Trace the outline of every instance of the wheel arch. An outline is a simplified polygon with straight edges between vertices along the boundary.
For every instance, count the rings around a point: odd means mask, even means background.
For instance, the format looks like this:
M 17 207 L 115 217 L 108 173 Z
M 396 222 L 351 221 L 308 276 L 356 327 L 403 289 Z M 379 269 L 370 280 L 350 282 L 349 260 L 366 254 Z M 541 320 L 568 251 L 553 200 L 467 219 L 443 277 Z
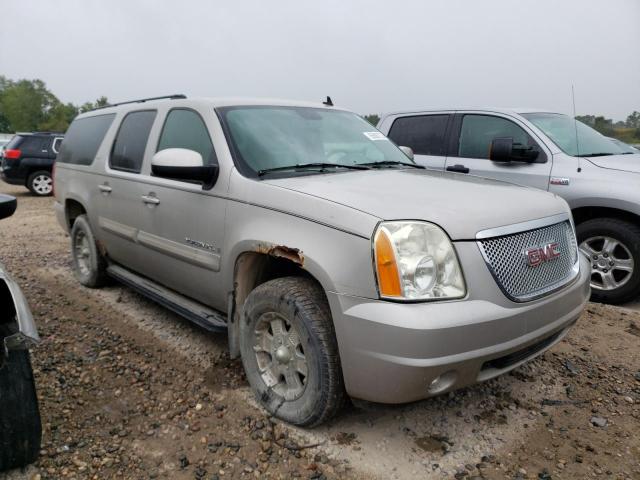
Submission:
M 239 357 L 238 323 L 243 304 L 250 293 L 258 286 L 273 279 L 289 276 L 297 276 L 311 279 L 319 285 L 324 293 L 327 289 L 326 278 L 324 283 L 319 279 L 327 273 L 312 271 L 316 270 L 312 265 L 310 270 L 309 263 L 302 252 L 298 249 L 280 245 L 261 245 L 255 249 L 242 251 L 236 257 L 233 270 L 233 288 L 229 295 L 228 308 L 228 333 L 230 354 L 233 359 Z
M 612 207 L 594 206 L 581 206 L 572 209 L 573 218 L 576 225 L 595 218 L 615 218 L 628 221 L 640 226 L 640 215 L 626 210 Z
M 73 198 L 69 198 L 65 200 L 64 206 L 65 218 L 67 225 L 69 231 L 70 231 L 77 217 L 87 213 L 87 210 L 81 202 Z

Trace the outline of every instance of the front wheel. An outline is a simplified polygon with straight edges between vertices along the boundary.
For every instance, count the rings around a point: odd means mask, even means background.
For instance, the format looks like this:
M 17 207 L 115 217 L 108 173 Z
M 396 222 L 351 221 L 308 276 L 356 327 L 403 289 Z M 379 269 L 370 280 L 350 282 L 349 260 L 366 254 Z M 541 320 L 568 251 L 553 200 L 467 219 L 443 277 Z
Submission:
M 637 297 L 640 292 L 640 227 L 633 223 L 613 218 L 596 218 L 581 223 L 576 228 L 580 250 L 591 260 L 591 274 L 592 300 L 605 303 L 616 304 L 627 302 Z
M 41 196 L 47 196 L 52 195 L 53 191 L 53 180 L 51 172 L 42 170 L 32 173 L 29 177 L 27 181 L 27 187 L 34 195 Z
M 252 291 L 245 302 L 239 330 L 241 355 L 247 378 L 258 400 L 270 414 L 290 423 L 301 426 L 315 426 L 331 418 L 341 407 L 346 397 L 334 329 L 327 301 L 323 291 L 317 283 L 310 279 L 298 277 L 284 277 L 261 284 Z

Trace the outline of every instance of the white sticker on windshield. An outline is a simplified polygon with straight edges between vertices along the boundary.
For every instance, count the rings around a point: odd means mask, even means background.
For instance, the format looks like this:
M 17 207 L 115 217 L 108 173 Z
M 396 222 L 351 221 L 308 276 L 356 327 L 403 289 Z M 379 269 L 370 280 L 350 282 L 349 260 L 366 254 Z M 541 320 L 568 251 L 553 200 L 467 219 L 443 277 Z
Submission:
M 388 140 L 381 132 L 376 131 L 373 131 L 369 132 L 363 132 L 364 135 L 369 139 L 373 141 Z

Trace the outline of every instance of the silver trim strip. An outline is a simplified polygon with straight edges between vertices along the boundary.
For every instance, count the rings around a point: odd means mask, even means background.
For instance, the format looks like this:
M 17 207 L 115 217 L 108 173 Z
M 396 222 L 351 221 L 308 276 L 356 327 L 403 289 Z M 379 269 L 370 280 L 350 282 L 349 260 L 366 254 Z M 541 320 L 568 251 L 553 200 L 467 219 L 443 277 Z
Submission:
M 480 240 L 520 233 L 541 228 L 547 226 L 563 222 L 571 219 L 570 215 L 567 213 L 560 214 L 529 221 L 498 227 L 488 229 L 477 232 L 476 239 Z
M 202 267 L 217 272 L 220 268 L 220 255 L 207 251 L 185 245 L 142 231 L 137 235 L 138 243 L 159 252 L 200 267 Z
M 99 217 L 98 221 L 99 227 L 108 232 L 128 240 L 135 242 L 136 240 L 138 230 L 137 229 L 103 217 Z

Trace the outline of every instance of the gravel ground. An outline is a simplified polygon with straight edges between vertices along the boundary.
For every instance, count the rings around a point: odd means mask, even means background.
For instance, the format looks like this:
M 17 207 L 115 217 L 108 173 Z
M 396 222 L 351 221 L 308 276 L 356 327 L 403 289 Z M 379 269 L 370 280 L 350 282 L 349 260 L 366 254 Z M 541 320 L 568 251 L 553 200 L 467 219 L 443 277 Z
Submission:
M 18 196 L 18 213 L 0 224 L 0 258 L 26 291 L 43 341 L 32 353 L 44 428 L 42 453 L 37 463 L 26 470 L 0 474 L 0 479 L 74 479 L 132 478 L 212 479 L 237 478 L 496 478 L 580 479 L 589 478 L 640 479 L 640 312 L 592 303 L 565 340 L 538 359 L 498 379 L 451 394 L 402 407 L 349 407 L 329 425 L 310 430 L 297 429 L 269 419 L 253 400 L 239 362 L 228 360 L 225 336 L 207 333 L 118 284 L 97 291 L 82 288 L 71 275 L 68 240 L 54 220 L 51 198 L 34 198 L 23 190 L 0 183 L 0 191 Z

